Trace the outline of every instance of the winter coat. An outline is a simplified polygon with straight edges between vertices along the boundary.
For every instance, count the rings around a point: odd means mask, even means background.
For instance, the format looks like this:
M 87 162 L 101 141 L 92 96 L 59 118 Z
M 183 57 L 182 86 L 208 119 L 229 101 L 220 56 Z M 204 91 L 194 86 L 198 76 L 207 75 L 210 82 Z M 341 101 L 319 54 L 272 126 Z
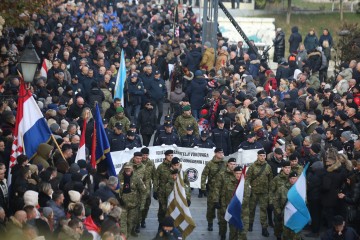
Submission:
M 103 202 L 107 201 L 110 198 L 116 198 L 116 196 L 114 192 L 107 186 L 103 186 L 98 188 L 94 194 L 94 196 L 98 196 L 101 200 Z
M 81 236 L 80 234 L 76 232 L 76 231 L 65 224 L 62 228 L 58 236 L 58 239 L 67 240 L 79 240 Z
M 342 232 L 342 234 L 340 234 L 337 232 L 336 232 L 334 228 L 332 228 L 323 233 L 321 237 L 321 240 L 358 240 L 359 238 L 359 236 L 353 228 L 345 226 Z
M 299 46 L 299 45 L 302 41 L 302 37 L 300 33 L 298 33 L 298 28 L 299 27 L 295 26 L 291 28 L 292 33 L 289 38 L 289 53 L 293 53 L 296 52 Z
M 321 188 L 322 192 L 321 196 L 322 198 L 322 203 L 324 207 L 335 207 L 340 204 L 340 201 L 338 197 L 338 194 L 345 180 L 346 180 L 347 174 L 345 169 L 341 167 L 341 163 L 337 160 L 336 162 L 325 170 L 323 171 L 325 172 L 322 178 L 322 184 Z
M 45 170 L 47 168 L 50 166 L 47 160 L 48 160 L 50 156 L 50 152 L 52 151 L 53 147 L 50 145 L 45 143 L 41 143 L 38 147 L 37 152 L 37 154 L 33 160 L 32 164 L 41 164 Z
M 271 157 L 267 162 L 270 166 L 272 170 L 273 177 L 277 176 L 279 172 L 278 170 L 281 169 L 284 162 L 284 160 L 282 159 L 279 160 L 275 158 L 275 156 Z
M 247 95 L 251 95 L 252 97 L 256 97 L 257 92 L 256 90 L 256 86 L 252 80 L 246 80 L 246 93 Z
M 38 202 L 40 207 L 47 207 L 47 202 L 51 200 L 51 197 L 48 195 L 42 192 L 40 192 L 38 196 Z
M 112 133 L 108 135 L 109 143 L 110 143 L 110 147 L 111 151 L 121 151 L 125 149 L 125 135 L 123 134 L 115 134 L 113 131 Z
M 147 109 L 145 108 L 141 110 L 138 117 L 139 130 L 141 134 L 145 134 L 152 135 L 156 129 L 157 120 L 156 113 L 155 109 Z
M 306 180 L 307 178 L 307 199 L 310 201 L 316 201 L 321 199 L 322 185 L 322 179 L 324 174 L 325 174 L 324 170 L 323 163 L 319 161 L 317 161 L 311 165 L 307 173 Z
M 306 65 L 307 66 L 312 70 L 312 73 L 318 72 L 321 68 L 322 64 L 322 53 L 316 50 L 311 52 L 308 51 L 308 57 Z
M 51 208 L 52 208 L 54 215 L 54 229 L 55 229 L 59 226 L 60 222 L 60 220 L 66 218 L 66 215 L 63 208 L 59 206 L 52 200 L 51 200 L 47 202 L 47 206 Z
M 170 93 L 169 101 L 174 104 L 178 104 L 181 100 L 182 101 L 185 96 L 185 93 L 183 92 L 181 87 L 179 88 L 175 88 L 175 90 L 171 92 Z
M 204 53 L 202 57 L 202 59 L 200 63 L 200 68 L 205 70 L 209 71 L 214 68 L 215 60 L 215 52 L 214 48 L 207 48 Z
M 96 87 L 90 90 L 90 94 L 88 96 L 88 103 L 93 110 L 95 107 L 95 106 L 96 101 L 99 105 L 99 107 L 103 106 L 101 105 L 105 98 L 104 94 L 100 88 Z
M 215 68 L 217 72 L 219 70 L 223 67 L 221 66 L 226 66 L 226 64 L 228 59 L 228 55 L 229 55 L 227 51 L 223 50 L 221 50 L 216 60 L 216 63 Z
M 285 33 L 282 31 L 280 31 L 276 36 L 274 42 L 274 62 L 278 62 L 280 59 L 284 57 L 285 51 Z
M 150 84 L 148 91 L 148 93 L 151 99 L 156 100 L 161 100 L 167 97 L 167 88 L 166 88 L 164 80 L 160 78 L 159 79 L 155 79 L 155 77 L 152 82 Z
M 192 109 L 197 110 L 201 109 L 201 108 L 205 103 L 205 99 L 207 92 L 207 82 L 204 78 L 200 77 L 195 77 L 192 81 L 190 86 L 187 90 L 187 92 L 186 92 L 189 97 L 190 102 L 191 106 Z
M 250 73 L 254 79 L 258 77 L 259 73 L 260 65 L 260 60 L 256 59 L 250 61 L 249 70 Z
M 199 69 L 199 65 L 202 59 L 201 49 L 197 49 L 199 48 L 195 49 L 194 49 L 189 52 L 189 53 L 192 57 L 193 58 L 193 62 L 189 63 L 188 67 L 190 71 L 193 71 L 191 72 L 195 73 L 195 71 Z
M 333 45 L 333 39 L 330 33 L 327 34 L 329 35 L 326 35 L 322 34 L 319 39 L 319 46 L 321 46 L 322 48 L 323 44 L 323 43 L 325 40 L 328 41 L 330 49 Z
M 127 104 L 132 106 L 141 105 L 141 96 L 145 95 L 144 94 L 144 87 L 142 81 L 138 80 L 136 82 L 132 82 L 129 80 L 127 80 L 125 84 L 125 88 L 124 90 Z
M 186 135 L 186 130 L 189 125 L 190 125 L 193 127 L 194 131 L 194 136 L 198 137 L 199 135 L 198 123 L 192 115 L 188 116 L 183 114 L 183 115 L 180 116 L 176 118 L 174 125 L 177 131 L 180 136 L 181 137 Z
M 226 156 L 228 156 L 232 151 L 230 139 L 230 134 L 229 130 L 225 129 L 226 128 L 222 129 L 216 128 L 212 131 L 212 140 L 214 143 L 216 147 L 221 148 L 223 149 L 225 157 Z
M 102 103 L 102 109 L 104 113 L 109 109 L 113 102 L 113 99 L 112 94 L 110 90 L 106 88 L 101 88 L 102 93 L 103 91 L 104 97 L 104 101 Z
M 318 43 L 318 39 L 316 35 L 314 33 L 313 35 L 307 34 L 307 35 L 304 40 L 304 45 L 307 52 L 309 52 L 313 50 L 319 45 Z

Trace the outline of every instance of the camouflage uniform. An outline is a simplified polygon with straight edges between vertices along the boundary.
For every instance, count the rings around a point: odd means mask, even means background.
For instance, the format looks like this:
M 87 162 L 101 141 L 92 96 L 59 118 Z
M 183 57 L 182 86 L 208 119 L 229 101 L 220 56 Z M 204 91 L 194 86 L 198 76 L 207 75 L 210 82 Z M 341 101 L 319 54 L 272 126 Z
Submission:
M 193 127 L 194 131 L 193 135 L 196 137 L 199 137 L 199 129 L 198 124 L 196 120 L 192 115 L 188 116 L 185 116 L 184 114 L 176 118 L 174 125 L 180 137 L 182 137 L 186 135 L 187 134 L 186 130 L 189 125 L 190 125 Z
M 296 166 L 292 167 L 291 168 L 291 172 L 295 172 L 299 175 L 297 176 L 300 176 L 303 170 L 303 167 L 301 165 L 297 164 Z
M 233 171 L 232 171 L 228 168 L 225 170 L 220 172 L 215 183 L 215 198 L 220 204 L 220 208 L 218 211 L 219 230 L 219 234 L 222 236 L 226 236 L 227 228 L 227 222 L 224 218 L 226 211 L 227 207 L 232 199 L 233 195 L 238 183 L 238 181 L 234 175 Z M 236 230 L 236 228 L 231 229 L 230 227 L 230 240 L 231 238 L 232 240 L 235 234 L 236 236 L 236 232 L 231 231 L 232 230 Z
M 125 189 L 125 173 L 120 173 L 118 177 L 119 177 L 120 189 L 119 195 L 125 205 L 127 222 L 127 230 L 126 232 L 128 237 L 130 231 L 132 231 L 136 226 L 138 222 L 138 208 L 140 205 L 140 209 L 144 209 L 144 201 L 142 201 L 143 197 L 146 191 L 146 187 L 141 178 L 139 178 L 133 173 L 130 178 L 130 193 L 124 193 Z
M 156 170 L 154 162 L 148 158 L 144 161 L 143 159 L 143 164 L 145 165 L 145 169 L 146 181 L 144 182 L 146 186 L 147 191 L 146 195 L 145 206 L 144 210 L 142 212 L 142 221 L 144 221 L 147 217 L 149 209 L 151 202 L 151 194 L 152 180 L 153 182 L 156 174 Z
M 165 185 L 164 189 L 164 193 L 167 197 L 166 196 L 166 200 L 168 200 L 168 198 L 171 193 L 174 189 L 174 185 L 176 180 L 173 179 L 172 175 L 170 175 L 168 180 L 166 184 Z M 185 186 L 186 198 L 187 200 L 191 200 L 191 190 L 190 185 L 187 174 L 183 171 L 180 169 L 179 168 L 179 173 L 182 173 L 183 178 Z M 167 210 L 167 204 L 166 206 L 165 213 Z M 171 169 L 172 171 L 172 168 Z
M 251 185 L 251 193 L 249 199 L 249 225 L 253 225 L 256 207 L 259 202 L 260 208 L 260 221 L 263 229 L 268 227 L 267 218 L 267 209 L 269 201 L 269 195 L 270 183 L 272 179 L 272 171 L 270 165 L 266 161 L 262 162 L 257 159 L 249 168 L 247 172 L 246 179 L 247 184 Z M 258 176 L 257 176 L 260 172 L 264 164 L 266 164 L 264 171 Z
M 164 187 L 168 181 L 171 177 L 171 163 L 164 159 L 163 163 L 160 164 L 156 170 L 156 175 L 154 179 L 154 190 L 158 195 L 159 206 L 158 215 L 158 220 L 160 224 L 162 224 L 161 223 L 165 217 L 167 208 L 167 197 L 166 192 Z
M 279 190 L 283 186 L 288 182 L 288 175 L 286 175 L 282 170 L 272 181 L 270 187 L 270 197 L 269 204 L 273 204 L 274 206 L 275 199 L 274 199 Z M 277 237 L 281 237 L 283 226 L 282 218 L 279 218 L 279 216 L 275 214 L 274 217 L 274 225 L 275 223 L 274 230 L 274 235 Z
M 279 189 L 275 195 L 274 200 L 274 215 L 279 217 L 283 223 L 284 209 L 287 202 L 287 194 L 289 190 L 292 186 L 290 182 L 289 181 Z M 297 234 L 285 226 L 284 225 L 283 230 L 282 240 L 299 240 L 301 239 L 300 234 Z
M 249 223 L 249 201 L 250 197 L 251 189 L 246 180 L 246 176 L 245 178 L 244 194 L 243 198 L 242 207 L 242 210 L 241 215 L 243 223 L 243 230 L 237 235 L 239 236 L 239 240 L 247 240 L 247 235 Z M 230 225 L 230 234 L 232 229 L 234 227 Z M 232 240 L 231 237 L 230 240 Z
M 147 181 L 146 167 L 143 163 L 137 164 L 136 165 L 132 157 L 132 159 L 130 161 L 133 165 L 134 172 L 133 172 L 136 177 L 142 180 L 142 181 L 145 185 L 146 189 L 146 193 L 149 191 L 147 186 L 146 184 L 148 180 Z M 141 196 L 141 203 L 138 207 L 138 222 L 140 225 L 142 218 L 142 211 L 145 207 L 146 199 L 147 194 L 143 194 L 145 195 Z M 141 210 L 140 206 L 144 206 Z
M 202 191 L 206 191 L 206 179 L 207 181 L 208 188 L 207 207 L 207 212 L 206 217 L 209 224 L 213 224 L 212 223 L 215 217 L 215 207 L 214 203 L 218 201 L 218 199 L 216 199 L 216 179 L 219 173 L 224 169 L 226 165 L 223 159 L 218 159 L 214 156 L 211 161 L 208 162 L 205 167 L 202 173 L 201 178 L 201 187 Z
M 125 116 L 124 115 L 121 119 L 118 115 L 114 115 L 116 116 L 111 117 L 109 121 L 108 126 L 109 129 L 113 130 L 114 127 L 117 122 L 121 123 L 123 127 L 123 132 L 125 132 L 125 133 L 129 130 L 130 126 L 130 122 L 128 118 Z

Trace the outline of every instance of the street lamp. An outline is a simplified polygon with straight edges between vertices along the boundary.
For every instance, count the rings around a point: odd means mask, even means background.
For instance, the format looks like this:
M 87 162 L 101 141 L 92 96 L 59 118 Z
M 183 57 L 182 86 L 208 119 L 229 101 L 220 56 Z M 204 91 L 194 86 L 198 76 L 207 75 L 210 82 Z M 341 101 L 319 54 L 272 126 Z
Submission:
M 33 80 L 39 63 L 40 63 L 40 59 L 36 52 L 34 47 L 32 43 L 30 42 L 26 47 L 22 55 L 18 61 L 20 65 L 23 78 L 25 83 L 29 84 L 34 81 Z

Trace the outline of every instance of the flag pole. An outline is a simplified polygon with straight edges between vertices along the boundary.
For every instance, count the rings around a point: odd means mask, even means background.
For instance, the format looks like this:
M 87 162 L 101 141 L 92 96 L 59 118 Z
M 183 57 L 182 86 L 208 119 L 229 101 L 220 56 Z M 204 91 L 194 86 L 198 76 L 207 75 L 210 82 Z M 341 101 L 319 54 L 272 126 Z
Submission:
M 51 134 L 51 137 L 56 146 L 60 153 L 62 157 L 62 158 L 66 160 L 61 149 L 56 140 L 53 134 Z

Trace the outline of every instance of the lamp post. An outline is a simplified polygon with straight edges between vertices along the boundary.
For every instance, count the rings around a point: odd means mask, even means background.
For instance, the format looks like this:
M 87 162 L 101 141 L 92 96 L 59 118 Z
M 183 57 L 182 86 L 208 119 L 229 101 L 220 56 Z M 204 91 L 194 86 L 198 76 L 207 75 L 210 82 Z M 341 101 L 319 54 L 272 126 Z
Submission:
M 22 55 L 18 61 L 19 62 L 24 81 L 26 85 L 30 85 L 30 83 L 32 83 L 35 76 L 38 65 L 40 63 L 40 59 L 36 52 L 34 47 L 32 43 L 30 42 L 26 47 Z

